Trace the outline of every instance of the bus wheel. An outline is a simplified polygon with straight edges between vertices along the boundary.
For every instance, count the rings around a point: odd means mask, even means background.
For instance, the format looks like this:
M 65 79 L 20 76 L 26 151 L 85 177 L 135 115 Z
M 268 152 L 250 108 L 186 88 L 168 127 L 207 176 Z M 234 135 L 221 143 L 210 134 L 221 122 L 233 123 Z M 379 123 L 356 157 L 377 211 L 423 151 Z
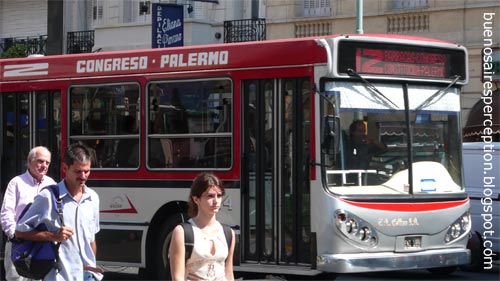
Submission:
M 433 268 L 429 268 L 426 270 L 433 274 L 440 275 L 448 275 L 456 271 L 458 267 L 454 266 L 450 266 L 452 267 L 445 267 Z
M 472 233 L 470 238 L 469 239 L 467 244 L 467 248 L 471 251 L 471 262 L 469 265 L 465 265 L 460 268 L 467 271 L 480 271 L 482 270 L 482 266 L 481 262 L 482 260 L 483 246 L 482 248 L 483 242 L 480 236 L 477 232 L 473 233 Z
M 168 263 L 168 247 L 166 239 L 169 233 L 174 229 L 176 225 L 182 222 L 182 215 L 178 214 L 169 217 L 161 226 L 158 233 L 155 238 L 152 251 L 154 264 L 154 268 L 153 270 L 154 274 L 158 280 L 171 280 L 170 267 Z M 185 214 L 184 217 L 188 217 Z

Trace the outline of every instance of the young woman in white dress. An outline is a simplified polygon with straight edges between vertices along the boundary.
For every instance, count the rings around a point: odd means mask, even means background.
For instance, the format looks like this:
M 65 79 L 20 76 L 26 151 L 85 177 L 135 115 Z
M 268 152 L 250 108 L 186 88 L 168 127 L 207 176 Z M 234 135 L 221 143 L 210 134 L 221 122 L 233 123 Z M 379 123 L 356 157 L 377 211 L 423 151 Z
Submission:
M 188 215 L 192 218 L 188 221 L 193 225 L 194 241 L 194 247 L 190 258 L 185 262 L 184 228 L 180 225 L 176 226 L 173 232 L 170 248 L 170 265 L 172 280 L 178 281 L 183 280 L 234 280 L 233 267 L 233 259 L 235 235 L 231 229 L 232 241 L 229 247 L 228 246 L 222 226 L 216 219 L 216 215 L 220 208 L 225 191 L 220 180 L 215 175 L 208 173 L 202 173 L 195 178 L 191 187 L 188 205 Z

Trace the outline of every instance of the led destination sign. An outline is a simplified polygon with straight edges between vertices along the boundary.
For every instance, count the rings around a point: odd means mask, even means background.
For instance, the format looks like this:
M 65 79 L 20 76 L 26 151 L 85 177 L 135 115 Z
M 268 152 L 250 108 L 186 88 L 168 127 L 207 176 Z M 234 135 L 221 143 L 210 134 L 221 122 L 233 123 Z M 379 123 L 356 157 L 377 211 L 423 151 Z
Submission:
M 457 50 L 415 47 L 406 45 L 397 45 L 359 42 L 340 42 L 338 56 L 338 73 L 347 73 L 347 69 L 352 69 L 361 74 L 406 77 L 411 77 L 424 79 L 428 78 L 449 79 L 456 75 L 460 75 L 460 80 L 465 80 L 465 56 L 464 52 Z
M 420 52 L 415 52 L 392 50 L 380 50 L 374 49 L 358 48 L 356 51 L 356 68 L 359 73 L 371 73 L 404 76 L 412 76 L 433 77 L 446 78 L 446 56 L 442 54 L 432 54 Z

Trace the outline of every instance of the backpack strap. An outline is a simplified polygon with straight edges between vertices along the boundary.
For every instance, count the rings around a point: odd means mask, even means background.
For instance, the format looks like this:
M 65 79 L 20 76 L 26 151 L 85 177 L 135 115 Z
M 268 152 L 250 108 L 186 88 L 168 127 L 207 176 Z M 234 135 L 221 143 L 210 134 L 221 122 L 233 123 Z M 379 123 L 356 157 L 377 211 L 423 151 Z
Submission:
M 60 197 L 59 191 L 59 187 L 56 185 L 52 185 L 47 187 L 52 194 L 55 200 L 60 221 L 61 221 L 61 225 L 64 226 L 64 219 L 62 205 L 62 200 Z M 52 244 L 54 248 L 56 255 L 56 261 L 55 266 L 58 273 L 61 269 L 59 262 L 60 260 L 58 252 L 61 242 L 59 242 L 55 244 Z
M 228 248 L 230 248 L 232 243 L 232 233 L 231 228 L 230 226 L 226 224 L 222 224 L 223 229 L 227 244 L 228 244 Z
M 62 205 L 62 200 L 60 197 L 59 191 L 59 187 L 56 185 L 52 185 L 47 187 L 51 192 L 52 193 L 56 203 L 58 215 L 59 215 L 59 219 L 61 220 L 61 225 L 64 226 L 64 219 Z
M 230 226 L 226 224 L 222 224 L 221 222 L 221 224 L 223 228 L 224 233 L 228 247 L 228 250 L 232 249 L 231 248 L 232 240 L 233 236 L 232 235 L 232 231 Z
M 183 227 L 184 231 L 184 235 L 185 253 L 185 261 L 187 261 L 191 256 L 193 250 L 194 244 L 194 236 L 193 229 L 192 225 L 188 222 L 182 222 L 181 225 Z

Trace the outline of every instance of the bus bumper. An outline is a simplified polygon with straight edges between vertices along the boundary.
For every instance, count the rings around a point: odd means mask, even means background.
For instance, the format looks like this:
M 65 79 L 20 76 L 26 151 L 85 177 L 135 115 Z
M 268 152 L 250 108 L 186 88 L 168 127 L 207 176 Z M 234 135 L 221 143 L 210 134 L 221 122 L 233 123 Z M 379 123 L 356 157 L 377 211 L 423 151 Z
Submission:
M 406 253 L 395 253 L 391 252 L 383 253 L 338 254 L 334 255 L 325 254 L 317 256 L 317 269 L 326 272 L 346 273 L 361 272 L 384 271 L 426 268 L 449 267 L 470 264 L 470 250 L 466 249 L 447 249 L 445 250 L 429 250 L 420 252 Z

